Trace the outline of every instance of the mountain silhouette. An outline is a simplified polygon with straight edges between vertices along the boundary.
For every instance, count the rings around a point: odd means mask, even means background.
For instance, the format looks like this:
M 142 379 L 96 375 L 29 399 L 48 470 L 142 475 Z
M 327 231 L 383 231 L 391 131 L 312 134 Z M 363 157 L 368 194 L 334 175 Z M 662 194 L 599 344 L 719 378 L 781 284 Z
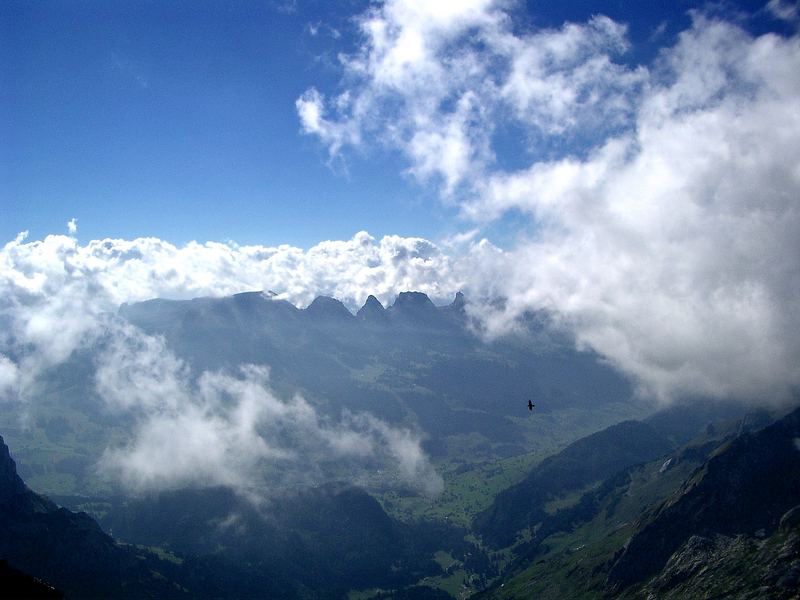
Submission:
M 0 560 L 5 561 L 6 569 L 2 581 L 4 586 L 14 585 L 19 579 L 19 572 L 40 579 L 71 598 L 134 598 L 184 597 L 183 593 L 174 587 L 164 574 L 169 572 L 170 565 L 149 554 L 136 552 L 132 549 L 119 546 L 86 513 L 74 513 L 31 491 L 16 473 L 16 466 L 3 439 L 0 436 Z

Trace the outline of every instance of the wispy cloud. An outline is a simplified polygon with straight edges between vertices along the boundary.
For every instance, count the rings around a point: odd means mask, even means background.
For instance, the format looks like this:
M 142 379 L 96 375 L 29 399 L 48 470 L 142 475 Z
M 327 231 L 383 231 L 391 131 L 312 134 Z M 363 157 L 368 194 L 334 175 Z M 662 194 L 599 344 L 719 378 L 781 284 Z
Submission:
M 102 474 L 135 490 L 174 489 L 190 485 L 227 485 L 255 497 L 287 484 L 318 483 L 333 474 L 356 481 L 363 477 L 389 485 L 399 481 L 433 497 L 442 491 L 443 482 L 421 449 L 419 436 L 406 429 L 392 427 L 368 414 L 346 414 L 339 420 L 324 418 L 299 395 L 283 401 L 270 391 L 266 366 L 243 365 L 237 375 L 208 371 L 193 381 L 186 366 L 169 352 L 161 339 L 150 338 L 125 325 L 113 333 L 114 341 L 100 356 L 96 379 L 99 395 L 112 406 L 136 417 L 131 440 L 122 447 L 107 449 L 99 465 Z
M 567 24 L 560 29 L 517 35 L 510 17 L 501 10 L 502 3 L 483 1 L 451 3 L 423 3 L 392 0 L 369 11 L 358 19 L 364 42 L 358 53 L 341 58 L 348 87 L 329 102 L 313 87 L 298 100 L 297 107 L 304 132 L 318 135 L 335 157 L 346 147 L 378 142 L 399 148 L 409 160 L 409 172 L 423 181 L 439 181 L 444 194 L 453 194 L 462 184 L 479 182 L 495 160 L 492 139 L 500 122 L 511 121 L 527 139 L 539 139 L 611 130 L 628 121 L 646 73 L 643 69 L 629 69 L 612 60 L 626 50 L 625 27 L 599 15 L 585 24 Z
M 4 355 L 0 354 L 0 402 L 4 399 L 17 388 L 19 375 L 17 365 Z
M 800 3 L 789 0 L 770 0 L 766 6 L 766 10 L 776 18 L 797 25 L 800 21 Z

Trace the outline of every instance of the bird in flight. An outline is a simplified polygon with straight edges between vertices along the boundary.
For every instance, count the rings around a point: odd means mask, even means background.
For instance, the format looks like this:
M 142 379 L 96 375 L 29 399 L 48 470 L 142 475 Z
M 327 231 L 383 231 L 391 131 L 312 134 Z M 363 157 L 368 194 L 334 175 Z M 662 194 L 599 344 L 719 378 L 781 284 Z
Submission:
M 528 404 L 527 404 L 529 411 L 532 411 L 535 406 L 530 399 L 529 401 L 528 399 Z

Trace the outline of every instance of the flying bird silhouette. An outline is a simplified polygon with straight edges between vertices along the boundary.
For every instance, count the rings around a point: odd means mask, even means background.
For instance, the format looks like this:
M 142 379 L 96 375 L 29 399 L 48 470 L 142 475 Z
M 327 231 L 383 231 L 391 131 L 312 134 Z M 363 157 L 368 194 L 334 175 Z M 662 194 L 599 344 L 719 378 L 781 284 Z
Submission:
M 532 411 L 535 406 L 532 402 L 533 401 L 529 400 L 527 405 L 530 412 L 531 411 Z

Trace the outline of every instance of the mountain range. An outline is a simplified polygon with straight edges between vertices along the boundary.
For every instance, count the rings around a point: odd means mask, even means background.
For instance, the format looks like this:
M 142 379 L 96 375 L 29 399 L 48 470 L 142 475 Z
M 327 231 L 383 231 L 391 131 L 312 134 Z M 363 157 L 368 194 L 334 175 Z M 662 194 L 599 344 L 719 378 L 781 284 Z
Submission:
M 530 315 L 523 328 L 502 338 L 486 339 L 471 323 L 462 294 L 449 305 L 436 307 L 424 293 L 404 292 L 386 309 L 372 296 L 355 315 L 334 298 L 319 297 L 303 310 L 266 293 L 250 292 L 227 297 L 175 301 L 160 299 L 120 306 L 118 318 L 146 334 L 164 337 L 168 350 L 184 361 L 194 376 L 206 371 L 236 373 L 243 363 L 269 367 L 269 386 L 281 399 L 301 394 L 319 415 L 336 423 L 344 413 L 367 413 L 392 426 L 407 428 L 421 435 L 426 452 L 446 467 L 520 456 L 532 451 L 548 453 L 580 437 L 626 418 L 638 418 L 653 409 L 635 398 L 631 383 L 591 352 L 576 351 L 573 341 L 543 315 Z M 11 411 L 0 415 L 0 429 L 14 447 L 23 475 L 38 489 L 54 495 L 81 495 L 114 492 L 95 476 L 93 468 L 106 448 L 126 439 L 132 428 L 127 416 L 111 409 L 98 394 L 95 377 L 96 366 L 110 351 L 111 340 L 101 338 L 93 345 L 75 352 L 64 363 L 44 371 L 36 386 L 36 402 L 26 404 L 27 421 L 23 427 Z M 537 405 L 535 418 L 525 409 L 529 398 Z
M 270 366 L 269 384 L 278 395 L 302 394 L 322 418 L 333 420 L 348 411 L 369 413 L 388 424 L 418 432 L 446 487 L 439 498 L 421 497 L 408 488 L 353 481 L 344 468 L 325 480 L 259 490 L 196 484 L 138 493 L 95 485 L 93 466 L 105 447 L 129 434 L 128 417 L 105 410 L 94 383 L 96 365 L 108 348 L 103 339 L 45 373 L 25 428 L 6 411 L 0 422 L 0 587 L 39 597 L 98 598 L 436 598 L 473 596 L 491 598 L 697 597 L 794 598 L 800 576 L 800 412 L 755 410 L 733 403 L 690 398 L 658 410 L 637 398 L 630 382 L 592 353 L 576 351 L 573 341 L 543 314 L 529 315 L 523 327 L 505 338 L 486 339 L 470 320 L 467 300 L 459 294 L 450 305 L 436 307 L 424 293 L 403 293 L 387 308 L 371 295 L 355 315 L 334 298 L 320 297 L 302 310 L 267 293 L 255 293 L 183 301 L 155 300 L 122 306 L 116 318 L 150 336 L 160 336 L 191 374 L 231 371 L 246 363 Z M 4 442 L 14 449 L 25 484 Z

